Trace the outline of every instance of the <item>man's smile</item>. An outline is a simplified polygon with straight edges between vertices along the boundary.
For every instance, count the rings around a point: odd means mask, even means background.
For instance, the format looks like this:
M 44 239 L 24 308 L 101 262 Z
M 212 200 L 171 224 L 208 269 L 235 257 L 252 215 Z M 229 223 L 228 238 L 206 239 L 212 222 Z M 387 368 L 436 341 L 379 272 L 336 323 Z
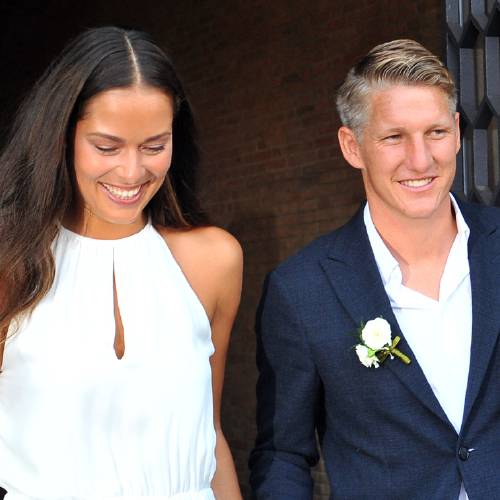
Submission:
M 400 184 L 406 187 L 413 188 L 418 188 L 423 187 L 432 183 L 435 178 L 436 177 L 426 177 L 428 178 L 416 179 L 410 179 L 399 181 Z

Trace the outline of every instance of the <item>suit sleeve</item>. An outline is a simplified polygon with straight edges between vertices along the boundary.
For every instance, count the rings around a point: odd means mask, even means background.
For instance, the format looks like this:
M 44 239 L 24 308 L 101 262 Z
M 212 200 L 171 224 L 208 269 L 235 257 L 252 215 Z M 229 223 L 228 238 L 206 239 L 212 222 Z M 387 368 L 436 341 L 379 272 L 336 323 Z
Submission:
M 279 275 L 274 271 L 266 281 L 263 294 L 257 315 L 257 362 L 259 373 L 257 388 L 257 423 L 258 431 L 256 445 L 250 457 L 250 481 L 255 498 L 259 500 L 305 500 L 312 499 L 313 484 L 309 468 L 316 464 L 319 458 L 316 441 L 316 422 L 320 397 L 321 385 L 299 317 L 301 304 L 295 303 L 283 285 Z

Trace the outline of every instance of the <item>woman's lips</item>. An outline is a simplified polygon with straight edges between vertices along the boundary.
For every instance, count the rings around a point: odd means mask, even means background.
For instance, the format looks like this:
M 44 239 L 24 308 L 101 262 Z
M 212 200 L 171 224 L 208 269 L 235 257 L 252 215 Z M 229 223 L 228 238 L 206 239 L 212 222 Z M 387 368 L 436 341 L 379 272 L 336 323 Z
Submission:
M 120 187 L 110 184 L 101 182 L 100 185 L 105 189 L 106 193 L 111 200 L 123 204 L 131 204 L 136 202 L 140 198 L 145 187 L 149 182 L 136 186 L 128 188 Z

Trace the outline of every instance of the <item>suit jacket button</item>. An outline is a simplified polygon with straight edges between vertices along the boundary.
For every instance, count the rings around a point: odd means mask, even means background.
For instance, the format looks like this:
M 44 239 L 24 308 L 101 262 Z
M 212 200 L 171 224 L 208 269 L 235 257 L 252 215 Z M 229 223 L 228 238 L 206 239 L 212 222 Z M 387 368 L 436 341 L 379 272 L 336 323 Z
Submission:
M 469 458 L 470 454 L 469 450 L 465 447 L 461 446 L 458 451 L 458 456 L 460 460 L 465 461 Z

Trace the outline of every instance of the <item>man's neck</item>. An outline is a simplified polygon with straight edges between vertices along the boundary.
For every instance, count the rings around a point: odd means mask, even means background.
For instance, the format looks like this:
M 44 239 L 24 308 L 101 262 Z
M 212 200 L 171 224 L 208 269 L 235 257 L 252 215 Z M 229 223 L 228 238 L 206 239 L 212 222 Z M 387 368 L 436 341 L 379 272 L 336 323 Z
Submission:
M 439 296 L 439 286 L 449 253 L 457 232 L 457 227 L 451 202 L 427 219 L 412 219 L 404 218 L 397 214 L 379 211 L 376 206 L 369 206 L 372 219 L 378 232 L 393 256 L 399 263 L 403 278 L 403 282 L 406 286 L 437 300 Z

